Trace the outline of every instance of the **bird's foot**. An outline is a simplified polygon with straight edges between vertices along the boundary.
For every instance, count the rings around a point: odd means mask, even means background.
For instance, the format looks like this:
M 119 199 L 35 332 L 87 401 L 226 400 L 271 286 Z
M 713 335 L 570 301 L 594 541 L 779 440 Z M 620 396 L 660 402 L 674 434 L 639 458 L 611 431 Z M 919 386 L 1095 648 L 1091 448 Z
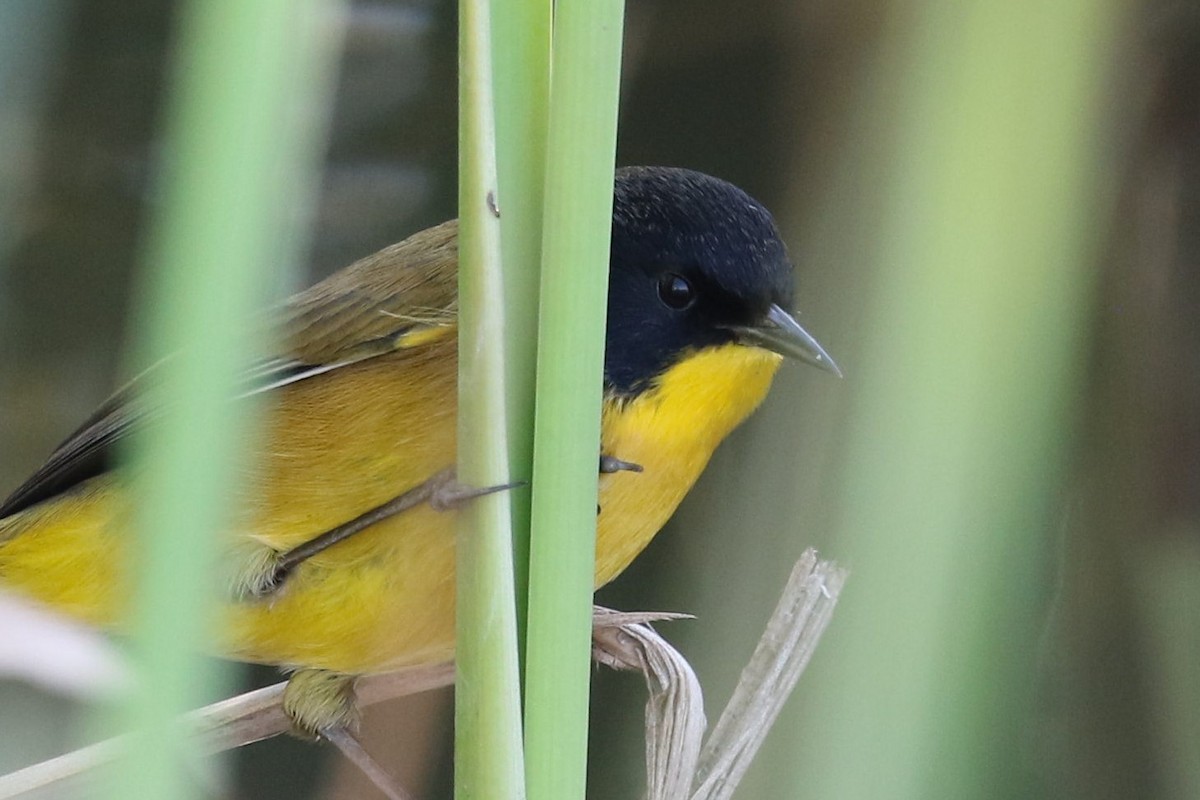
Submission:
M 244 541 L 245 547 L 239 547 L 236 552 L 225 559 L 224 563 L 236 565 L 236 570 L 230 577 L 228 583 L 230 596 L 237 601 L 255 601 L 276 595 L 282 587 L 289 574 L 289 570 L 281 565 L 281 552 L 248 538 Z
M 488 495 L 522 486 L 524 482 L 513 482 L 484 487 L 474 487 L 459 482 L 456 478 L 453 470 L 445 470 L 431 479 L 432 485 L 428 502 L 433 509 L 439 511 L 456 510 L 472 500 Z
M 610 455 L 601 454 L 599 461 L 599 470 L 600 474 L 609 474 L 624 471 L 630 471 L 639 473 L 643 471 L 642 465 L 636 463 L 625 461 Z
M 322 669 L 301 669 L 290 675 L 283 692 L 282 709 L 292 724 L 292 733 L 300 738 L 311 739 L 320 738 L 323 731 L 338 728 L 353 732 L 357 730 L 359 722 L 354 686 L 355 676 Z

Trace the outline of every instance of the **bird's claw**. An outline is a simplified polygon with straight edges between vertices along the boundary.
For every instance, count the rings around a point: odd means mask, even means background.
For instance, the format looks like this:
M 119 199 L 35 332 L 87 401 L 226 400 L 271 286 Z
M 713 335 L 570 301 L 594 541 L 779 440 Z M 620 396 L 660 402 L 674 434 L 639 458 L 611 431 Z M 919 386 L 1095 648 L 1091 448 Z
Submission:
M 626 461 L 609 455 L 601 454 L 599 462 L 599 472 L 602 474 L 609 474 L 624 471 L 636 472 L 639 473 L 643 471 L 642 465 L 635 463 Z
M 523 486 L 524 482 L 518 481 L 484 487 L 474 487 L 458 482 L 453 471 L 448 470 L 435 477 L 428 501 L 430 506 L 438 512 L 456 510 L 472 500 L 495 493 Z

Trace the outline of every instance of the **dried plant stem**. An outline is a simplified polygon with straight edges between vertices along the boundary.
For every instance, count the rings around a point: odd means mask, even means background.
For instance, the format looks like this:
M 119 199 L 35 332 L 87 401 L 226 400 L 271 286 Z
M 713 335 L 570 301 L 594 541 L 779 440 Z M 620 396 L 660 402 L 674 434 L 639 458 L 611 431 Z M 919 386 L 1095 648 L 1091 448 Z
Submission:
M 185 722 L 199 739 L 198 755 L 209 755 L 273 737 L 289 730 L 290 724 L 281 706 L 284 683 L 280 683 L 215 703 L 186 715 Z M 128 737 L 121 736 L 101 742 L 0 777 L 0 800 L 8 800 L 27 793 L 72 781 L 110 762 L 126 749 Z M 452 685 L 454 678 L 454 666 L 448 663 L 361 678 L 356 687 L 359 705 L 363 707 L 387 700 Z
M 615 669 L 643 672 L 649 689 L 646 711 L 647 800 L 729 800 L 803 671 L 831 617 L 847 573 L 830 561 L 820 561 L 810 548 L 798 562 L 756 648 L 714 730 L 702 748 L 705 721 L 702 689 L 690 665 L 649 623 L 688 617 L 670 612 L 618 612 L 599 607 L 594 608 L 593 653 L 595 660 Z M 207 706 L 184 717 L 199 743 L 195 753 L 204 756 L 250 744 L 289 731 L 290 724 L 281 707 L 283 682 Z M 72 781 L 113 760 L 127 748 L 128 737 L 117 737 L 0 777 L 0 800 Z M 454 664 L 445 663 L 361 678 L 355 687 L 361 707 L 454 684 Z
M 816 551 L 809 548 L 795 566 L 784 591 L 750 660 L 742 673 L 729 702 L 708 739 L 700 756 L 692 800 L 725 800 L 733 794 L 812 655 L 831 617 L 848 572 L 830 561 L 818 561 Z
M 649 691 L 645 714 L 647 797 L 653 800 L 678 800 L 687 796 L 693 781 L 706 724 L 703 707 L 703 694 L 697 677 L 685 658 L 643 621 L 605 629 L 598 626 L 594 633 L 594 656 L 599 662 L 616 669 L 643 672 Z
M 646 708 L 647 800 L 726 800 L 733 794 L 804 669 L 828 623 L 847 573 L 830 561 L 819 561 L 815 550 L 808 549 L 796 565 L 749 663 L 744 669 L 731 698 L 702 751 L 701 746 L 705 725 L 701 686 L 687 661 L 641 619 L 615 627 L 603 627 L 604 615 L 596 614 L 595 659 L 616 669 L 643 671 L 650 693 Z

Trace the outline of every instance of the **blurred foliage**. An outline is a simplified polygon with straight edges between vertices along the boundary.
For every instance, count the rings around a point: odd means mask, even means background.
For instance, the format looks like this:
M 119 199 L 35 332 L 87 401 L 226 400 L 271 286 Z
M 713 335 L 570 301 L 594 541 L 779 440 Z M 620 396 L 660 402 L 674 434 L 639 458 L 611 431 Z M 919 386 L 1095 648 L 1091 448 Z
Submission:
M 1093 157 L 1110 184 L 1092 223 L 1096 293 L 1091 301 L 1083 386 L 1077 395 L 1069 463 L 1056 478 L 1054 522 L 1040 534 L 1045 568 L 1033 589 L 1043 627 L 1028 677 L 1037 699 L 1022 727 L 1024 763 L 996 767 L 1026 770 L 1042 796 L 1059 798 L 1200 797 L 1200 792 L 1200 394 L 1200 15 L 1189 2 L 1126 3 L 1104 79 L 1104 116 Z M 847 369 L 843 384 L 801 369 L 782 372 L 764 409 L 726 444 L 670 526 L 600 600 L 627 609 L 665 608 L 698 614 L 665 630 L 697 667 L 714 716 L 727 696 L 794 559 L 811 543 L 835 559 L 836 479 L 845 462 L 846 408 L 869 323 L 865 300 L 874 287 L 868 265 L 888 263 L 878 234 L 893 153 L 883 144 L 899 110 L 889 52 L 894 31 L 889 4 L 816 0 L 689 1 L 630 0 L 618 163 L 684 164 L 734 180 L 775 210 L 797 265 L 804 321 Z M 174 6 L 164 0 L 65 4 L 57 39 L 27 38 L 55 53 L 42 64 L 27 166 L 29 178 L 4 228 L 9 246 L 0 284 L 0 487 L 12 487 L 114 386 L 130 277 L 147 208 Z M 314 278 L 453 213 L 455 105 L 453 4 L 375 0 L 354 4 L 310 269 Z M 600 672 L 595 677 L 591 776 L 594 798 L 634 796 L 641 782 L 641 687 L 637 679 Z M 319 747 L 283 740 L 247 749 L 234 797 L 350 796 L 364 790 L 358 776 Z M 432 755 L 447 741 L 444 694 L 368 713 L 367 740 L 416 790 L 448 783 Z M 742 796 L 789 796 L 771 776 L 792 766 L 814 733 L 802 723 L 817 705 L 805 679 L 755 767 Z M 18 713 L 9 698 L 30 688 L 3 687 L 0 741 L 44 744 L 39 757 L 67 748 L 57 701 Z M 812 667 L 827 682 L 842 669 L 822 648 Z

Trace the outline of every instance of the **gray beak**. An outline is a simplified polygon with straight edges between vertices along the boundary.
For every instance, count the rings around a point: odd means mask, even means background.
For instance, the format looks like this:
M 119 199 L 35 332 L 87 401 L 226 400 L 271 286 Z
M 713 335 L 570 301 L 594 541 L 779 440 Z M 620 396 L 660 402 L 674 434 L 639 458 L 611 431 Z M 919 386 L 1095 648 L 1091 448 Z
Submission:
M 825 350 L 795 319 L 792 315 L 776 304 L 772 304 L 765 319 L 758 325 L 734 328 L 738 340 L 744 344 L 760 347 L 815 366 L 842 377 L 842 372 Z

